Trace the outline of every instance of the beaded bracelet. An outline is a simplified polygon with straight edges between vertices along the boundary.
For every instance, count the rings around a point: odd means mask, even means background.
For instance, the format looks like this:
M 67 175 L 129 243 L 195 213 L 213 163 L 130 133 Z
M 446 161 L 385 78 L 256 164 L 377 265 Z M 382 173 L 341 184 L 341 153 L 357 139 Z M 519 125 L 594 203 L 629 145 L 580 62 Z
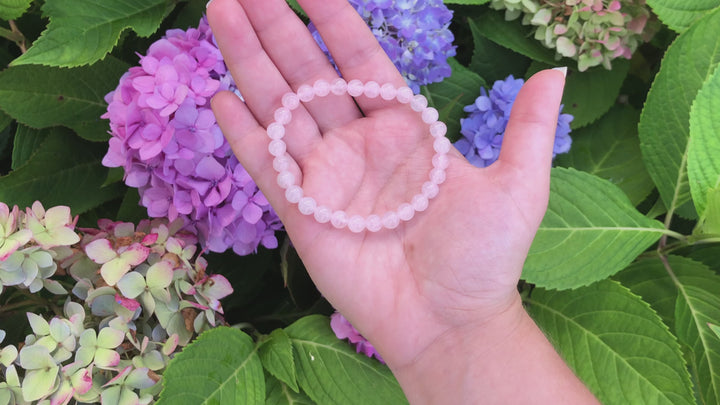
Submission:
M 445 171 L 449 163 L 447 154 L 450 150 L 451 143 L 445 136 L 447 129 L 446 125 L 438 120 L 439 114 L 437 110 L 428 106 L 427 99 L 421 95 L 414 95 L 412 90 L 408 87 L 397 88 L 389 83 L 380 86 L 377 82 L 371 81 L 364 83 L 357 79 L 347 82 L 340 77 L 331 83 L 325 80 L 318 80 L 312 85 L 302 84 L 295 93 L 289 92 L 282 97 L 282 106 L 274 112 L 274 121 L 267 128 L 267 134 L 271 140 L 268 148 L 271 155 L 274 156 L 273 167 L 278 172 L 277 183 L 284 190 L 287 201 L 298 206 L 299 211 L 305 215 L 311 215 L 320 223 L 330 223 L 336 228 L 341 229 L 346 227 L 355 234 L 366 230 L 376 232 L 384 228 L 394 229 L 403 221 L 408 221 L 414 217 L 415 213 L 426 210 L 430 200 L 439 194 L 439 186 L 446 178 Z M 392 210 L 381 215 L 373 214 L 366 217 L 358 215 L 350 215 L 341 210 L 333 210 L 326 206 L 319 205 L 314 198 L 305 195 L 303 189 L 295 183 L 295 177 L 288 169 L 292 158 L 286 153 L 287 148 L 283 138 L 285 134 L 285 126 L 292 120 L 292 111 L 299 107 L 300 102 L 306 103 L 317 97 L 324 97 L 330 94 L 339 95 L 348 94 L 353 97 L 364 96 L 368 98 L 380 97 L 388 101 L 395 99 L 402 104 L 409 104 L 412 109 L 421 114 L 423 122 L 429 125 L 430 133 L 434 139 L 433 147 L 436 152 L 432 159 L 432 168 L 429 174 L 429 180 L 422 185 L 420 193 L 414 195 L 411 201 L 400 204 L 396 210 Z

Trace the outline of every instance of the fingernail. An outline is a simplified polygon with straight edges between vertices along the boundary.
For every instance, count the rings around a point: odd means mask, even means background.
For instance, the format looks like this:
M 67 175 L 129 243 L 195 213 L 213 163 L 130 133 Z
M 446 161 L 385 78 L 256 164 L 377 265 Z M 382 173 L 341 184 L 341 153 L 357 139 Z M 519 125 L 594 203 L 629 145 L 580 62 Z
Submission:
M 206 4 L 206 7 L 207 9 L 213 0 L 208 0 Z
M 554 70 L 561 72 L 565 78 L 567 75 L 567 67 L 565 66 L 561 67 L 556 67 L 551 69 Z

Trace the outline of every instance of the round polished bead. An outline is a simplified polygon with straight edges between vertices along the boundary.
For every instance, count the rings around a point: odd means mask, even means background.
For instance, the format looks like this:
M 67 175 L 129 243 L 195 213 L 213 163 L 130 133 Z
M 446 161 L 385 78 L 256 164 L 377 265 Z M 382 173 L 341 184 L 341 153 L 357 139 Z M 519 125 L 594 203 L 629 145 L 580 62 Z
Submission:
M 297 94 L 301 102 L 308 102 L 312 100 L 315 96 L 315 92 L 312 86 L 305 84 L 299 87 L 297 91 Z
M 282 103 L 283 107 L 288 108 L 286 109 L 292 110 L 296 109 L 299 105 L 300 100 L 296 93 L 286 93 L 282 98 Z
M 441 138 L 436 138 L 434 141 L 433 146 L 434 150 L 438 153 L 442 153 L 444 154 L 449 152 L 452 146 L 450 142 L 447 138 L 443 137 Z
M 285 134 L 285 129 L 283 125 L 279 123 L 275 122 L 274 122 L 267 126 L 267 133 L 270 138 L 274 140 L 283 138 Z
M 331 88 L 330 86 L 331 92 L 335 95 L 342 95 L 346 93 L 347 91 L 347 83 L 344 79 L 340 78 L 336 78 L 331 84 Z
M 397 89 L 392 84 L 388 83 L 385 84 L 380 87 L 380 96 L 385 100 L 389 101 L 395 98 L 397 94 Z
M 422 189 L 422 193 L 427 199 L 431 199 L 437 196 L 439 192 L 439 189 L 438 184 L 431 181 L 430 181 L 423 183 Z
M 303 196 L 303 190 L 300 186 L 294 185 L 289 187 L 285 190 L 285 195 L 288 202 L 293 203 L 298 203 Z
M 446 174 L 444 169 L 435 168 L 430 171 L 430 181 L 435 184 L 442 184 L 446 179 Z
M 315 94 L 320 97 L 322 97 L 326 96 L 330 93 L 331 87 L 330 83 L 323 79 L 320 79 L 315 82 L 313 86 Z
M 330 221 L 332 216 L 332 210 L 329 208 L 325 206 L 319 206 L 315 209 L 314 216 L 315 220 L 319 223 L 326 223 Z
M 274 118 L 276 122 L 283 125 L 286 125 L 291 121 L 292 117 L 291 110 L 285 107 L 279 107 L 274 113 Z
M 447 127 L 445 123 L 441 121 L 438 121 L 431 124 L 430 125 L 430 132 L 432 136 L 437 138 L 444 137 L 446 137 L 445 136 L 447 132 Z
M 288 154 L 283 154 L 285 155 L 278 156 L 273 159 L 273 167 L 277 172 L 281 172 L 286 171 L 290 168 L 291 159 Z
M 421 212 L 427 209 L 429 204 L 428 198 L 421 194 L 417 194 L 412 198 L 411 203 L 414 210 L 418 212 Z
M 428 102 L 426 98 L 422 95 L 418 94 L 413 96 L 410 102 L 410 106 L 414 111 L 419 112 L 423 111 L 428 106 Z
M 304 196 L 300 199 L 298 203 L 298 208 L 300 212 L 304 215 L 313 215 L 317 206 L 316 201 L 311 197 Z
M 331 216 L 331 223 L 335 228 L 340 229 L 345 228 L 348 224 L 348 218 L 347 214 L 343 211 L 341 210 L 337 210 L 339 211 L 334 211 Z
M 358 215 L 354 215 L 348 219 L 348 229 L 353 232 L 356 233 L 362 232 L 366 227 L 366 222 L 364 218 L 362 216 Z
M 368 81 L 370 82 L 365 83 L 364 90 L 364 95 L 369 98 L 375 98 L 379 96 L 380 92 L 380 86 L 377 82 L 373 81 Z
M 348 82 L 347 87 L 347 91 L 349 95 L 353 97 L 357 97 L 363 94 L 364 90 L 364 84 L 359 80 L 355 79 Z
M 431 124 L 437 121 L 439 117 L 439 113 L 436 109 L 432 107 L 428 107 L 423 110 L 421 116 L 423 121 L 427 124 Z
M 369 215 L 366 219 L 366 226 L 369 232 L 377 232 L 381 230 L 383 226 L 382 223 L 381 219 L 378 215 L 372 214 L 373 215 Z
M 441 169 L 446 169 L 449 165 L 449 159 L 447 154 L 443 153 L 437 153 L 433 156 L 432 161 L 432 163 L 433 167 Z
M 283 155 L 286 151 L 286 146 L 285 142 L 279 139 L 276 139 L 271 141 L 268 147 L 270 154 L 277 157 Z
M 295 177 L 291 172 L 287 171 L 282 171 L 278 174 L 277 179 L 277 183 L 282 189 L 286 189 L 295 184 Z
M 386 213 L 385 213 L 382 218 L 382 223 L 385 228 L 390 229 L 394 229 L 399 225 L 400 221 L 400 219 L 398 215 L 399 214 L 394 211 L 390 211 Z
M 408 203 L 404 203 L 399 206 L 397 211 L 399 219 L 404 221 L 408 221 L 413 218 L 415 211 L 412 205 Z
M 406 86 L 404 86 L 397 89 L 396 99 L 401 103 L 405 104 L 409 103 L 412 99 L 413 98 L 413 94 L 412 89 Z

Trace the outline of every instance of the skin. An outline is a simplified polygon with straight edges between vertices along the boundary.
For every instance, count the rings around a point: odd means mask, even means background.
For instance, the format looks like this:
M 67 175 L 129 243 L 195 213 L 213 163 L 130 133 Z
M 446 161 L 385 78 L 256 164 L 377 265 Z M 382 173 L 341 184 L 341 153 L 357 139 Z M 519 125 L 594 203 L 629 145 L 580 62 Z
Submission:
M 593 396 L 573 375 L 523 309 L 516 287 L 529 248 L 547 207 L 553 141 L 564 76 L 558 71 L 543 71 L 528 80 L 516 99 L 498 162 L 485 169 L 474 168 L 453 147 L 446 179 L 427 210 L 395 229 L 355 234 L 346 229 L 339 230 L 303 215 L 284 199 L 284 191 L 277 184 L 265 130 L 285 93 L 321 78 L 330 81 L 338 76 L 302 22 L 282 0 L 213 0 L 208 6 L 208 17 L 225 60 L 245 101 L 226 91 L 213 98 L 213 111 L 241 164 L 246 168 L 275 209 L 319 290 L 379 351 L 399 381 L 411 403 L 597 403 Z M 294 111 L 284 139 L 294 163 L 292 169 L 306 193 L 330 208 L 364 216 L 394 208 L 418 193 L 431 167 L 432 141 L 418 114 L 395 102 L 363 98 L 353 99 L 349 95 L 318 98 Z M 302 0 L 298 1 L 322 35 L 344 77 L 404 86 L 404 80 L 347 0 Z

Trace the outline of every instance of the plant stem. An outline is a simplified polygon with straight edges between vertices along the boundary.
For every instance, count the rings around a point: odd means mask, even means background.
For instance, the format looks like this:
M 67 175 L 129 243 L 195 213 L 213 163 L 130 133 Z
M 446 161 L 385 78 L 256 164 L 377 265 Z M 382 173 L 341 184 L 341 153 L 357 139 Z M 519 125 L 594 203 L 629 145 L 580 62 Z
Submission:
M 23 54 L 27 51 L 26 43 L 26 39 L 22 33 L 18 28 L 14 20 L 9 20 L 10 30 L 0 27 L 0 37 L 3 37 L 15 43 Z

